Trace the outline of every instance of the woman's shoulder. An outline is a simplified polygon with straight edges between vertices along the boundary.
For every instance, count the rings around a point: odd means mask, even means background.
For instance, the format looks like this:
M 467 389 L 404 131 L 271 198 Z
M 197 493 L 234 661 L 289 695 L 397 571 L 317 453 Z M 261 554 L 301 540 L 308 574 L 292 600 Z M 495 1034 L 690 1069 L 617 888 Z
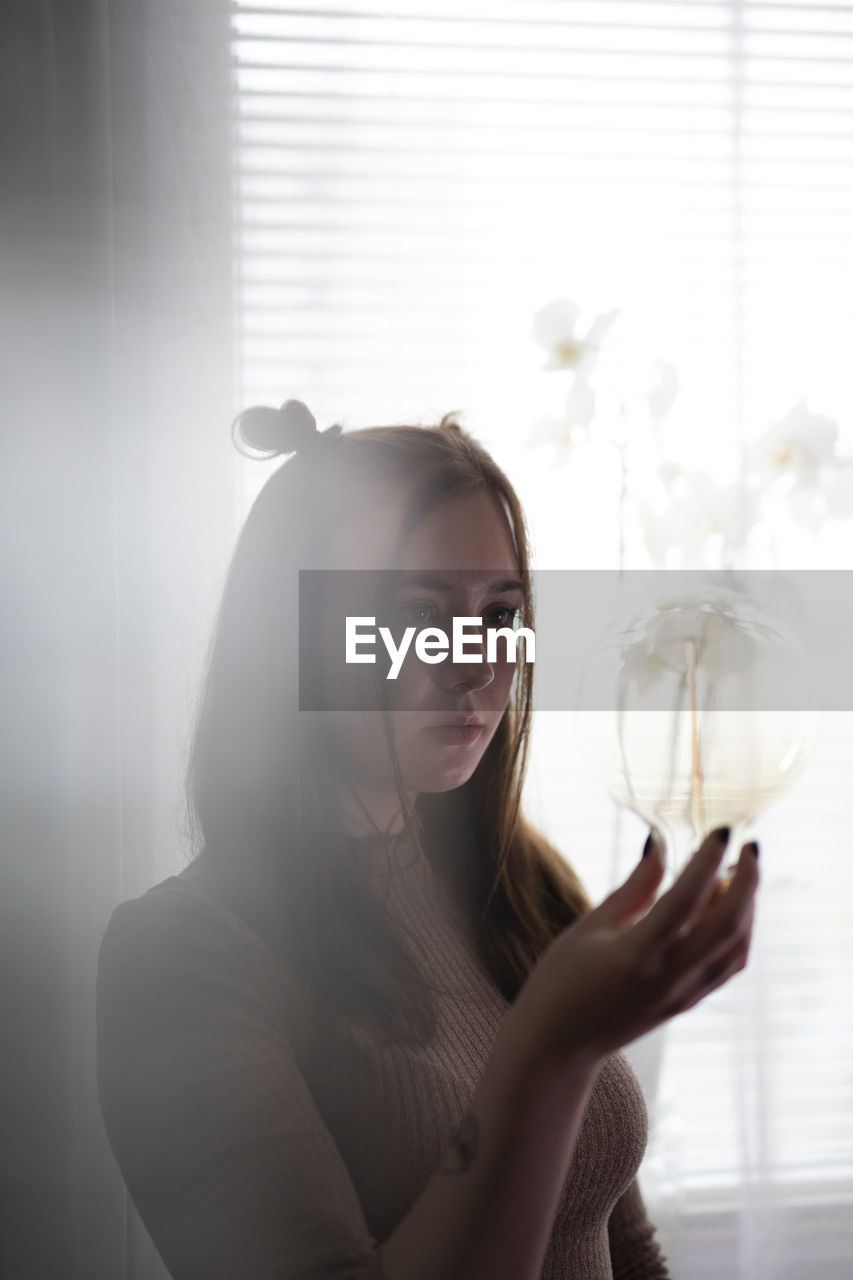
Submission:
M 251 989 L 254 995 L 269 998 L 280 1009 L 284 1001 L 299 1003 L 298 988 L 277 950 L 255 929 L 248 896 L 229 888 L 228 879 L 202 854 L 180 872 L 163 879 L 138 896 L 121 901 L 111 912 L 99 949 L 97 979 L 99 1003 L 120 996 L 130 983 L 137 998 L 145 991 L 175 989 L 192 982 L 197 990 L 225 985 Z
M 208 874 L 197 859 L 184 870 L 155 884 L 137 896 L 123 900 L 114 908 L 108 920 L 101 947 L 102 952 L 142 951 L 154 960 L 160 955 L 190 950 L 195 946 L 215 947 L 218 942 L 233 942 L 239 935 L 239 923 L 223 902 L 211 890 Z

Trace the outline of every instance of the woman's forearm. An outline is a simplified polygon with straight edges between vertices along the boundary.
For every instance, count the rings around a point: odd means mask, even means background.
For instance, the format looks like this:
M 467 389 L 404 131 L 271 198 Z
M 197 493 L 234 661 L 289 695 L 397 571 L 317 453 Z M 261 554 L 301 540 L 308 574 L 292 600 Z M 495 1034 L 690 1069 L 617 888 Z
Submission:
M 442 1280 L 451 1275 L 468 1280 L 538 1280 L 587 1098 L 597 1072 L 597 1063 L 582 1058 L 553 1065 L 529 1052 L 521 1010 L 516 1005 L 508 1015 L 466 1115 L 426 1188 L 379 1251 L 386 1280 Z

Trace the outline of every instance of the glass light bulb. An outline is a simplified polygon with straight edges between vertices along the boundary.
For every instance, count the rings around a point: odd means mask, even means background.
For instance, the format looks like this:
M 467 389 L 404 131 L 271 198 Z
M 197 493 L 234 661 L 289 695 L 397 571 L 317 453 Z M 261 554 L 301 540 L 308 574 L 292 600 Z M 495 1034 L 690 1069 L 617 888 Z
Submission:
M 685 594 L 654 605 L 627 624 L 618 624 L 607 633 L 586 665 L 582 682 L 578 725 L 586 761 L 619 805 L 629 808 L 661 832 L 667 843 L 668 880 L 672 880 L 707 833 L 719 826 L 731 826 L 736 840 L 760 812 L 800 776 L 810 756 L 817 730 L 817 715 L 810 704 L 808 669 L 795 643 L 742 592 L 711 587 L 700 594 Z

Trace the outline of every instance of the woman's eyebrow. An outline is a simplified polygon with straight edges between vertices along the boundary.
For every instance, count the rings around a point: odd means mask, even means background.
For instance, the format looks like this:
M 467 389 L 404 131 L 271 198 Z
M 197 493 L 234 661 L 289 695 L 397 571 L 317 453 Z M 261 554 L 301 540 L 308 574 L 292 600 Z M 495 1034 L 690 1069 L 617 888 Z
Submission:
M 397 585 L 404 587 L 417 587 L 430 590 L 449 592 L 453 589 L 454 584 L 446 579 L 430 574 L 411 573 L 401 572 Z M 491 583 L 486 590 L 491 594 L 515 590 L 523 592 L 523 583 L 517 579 L 500 579 Z
M 401 572 L 397 580 L 397 585 L 401 587 L 412 587 L 449 592 L 452 588 L 452 584 L 441 578 L 433 575 Z

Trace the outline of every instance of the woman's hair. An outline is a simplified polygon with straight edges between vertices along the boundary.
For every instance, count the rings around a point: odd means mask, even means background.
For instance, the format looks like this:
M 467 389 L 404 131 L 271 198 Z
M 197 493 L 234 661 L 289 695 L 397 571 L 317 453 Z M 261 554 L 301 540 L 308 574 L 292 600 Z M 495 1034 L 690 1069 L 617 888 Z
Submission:
M 485 449 L 448 416 L 435 427 L 374 427 L 333 435 L 325 431 L 270 476 L 247 517 L 233 556 L 211 645 L 189 762 L 187 788 L 191 828 L 208 861 L 249 901 L 259 930 L 280 950 L 323 1010 L 386 1038 L 428 1039 L 436 1025 L 432 992 L 360 870 L 356 847 L 341 814 L 334 764 L 318 716 L 300 716 L 298 654 L 299 569 L 335 568 L 341 538 L 384 492 L 408 495 L 400 539 L 447 499 L 487 492 L 506 514 L 525 588 L 522 622 L 534 625 L 528 539 L 519 499 L 509 481 Z M 520 807 L 531 715 L 532 663 L 520 663 L 509 704 L 475 772 L 464 787 L 407 800 L 391 740 L 406 833 L 466 901 L 482 960 L 505 999 L 512 1000 L 549 941 L 589 905 L 578 879 L 556 850 L 523 818 Z M 448 857 L 455 843 L 467 856 Z

